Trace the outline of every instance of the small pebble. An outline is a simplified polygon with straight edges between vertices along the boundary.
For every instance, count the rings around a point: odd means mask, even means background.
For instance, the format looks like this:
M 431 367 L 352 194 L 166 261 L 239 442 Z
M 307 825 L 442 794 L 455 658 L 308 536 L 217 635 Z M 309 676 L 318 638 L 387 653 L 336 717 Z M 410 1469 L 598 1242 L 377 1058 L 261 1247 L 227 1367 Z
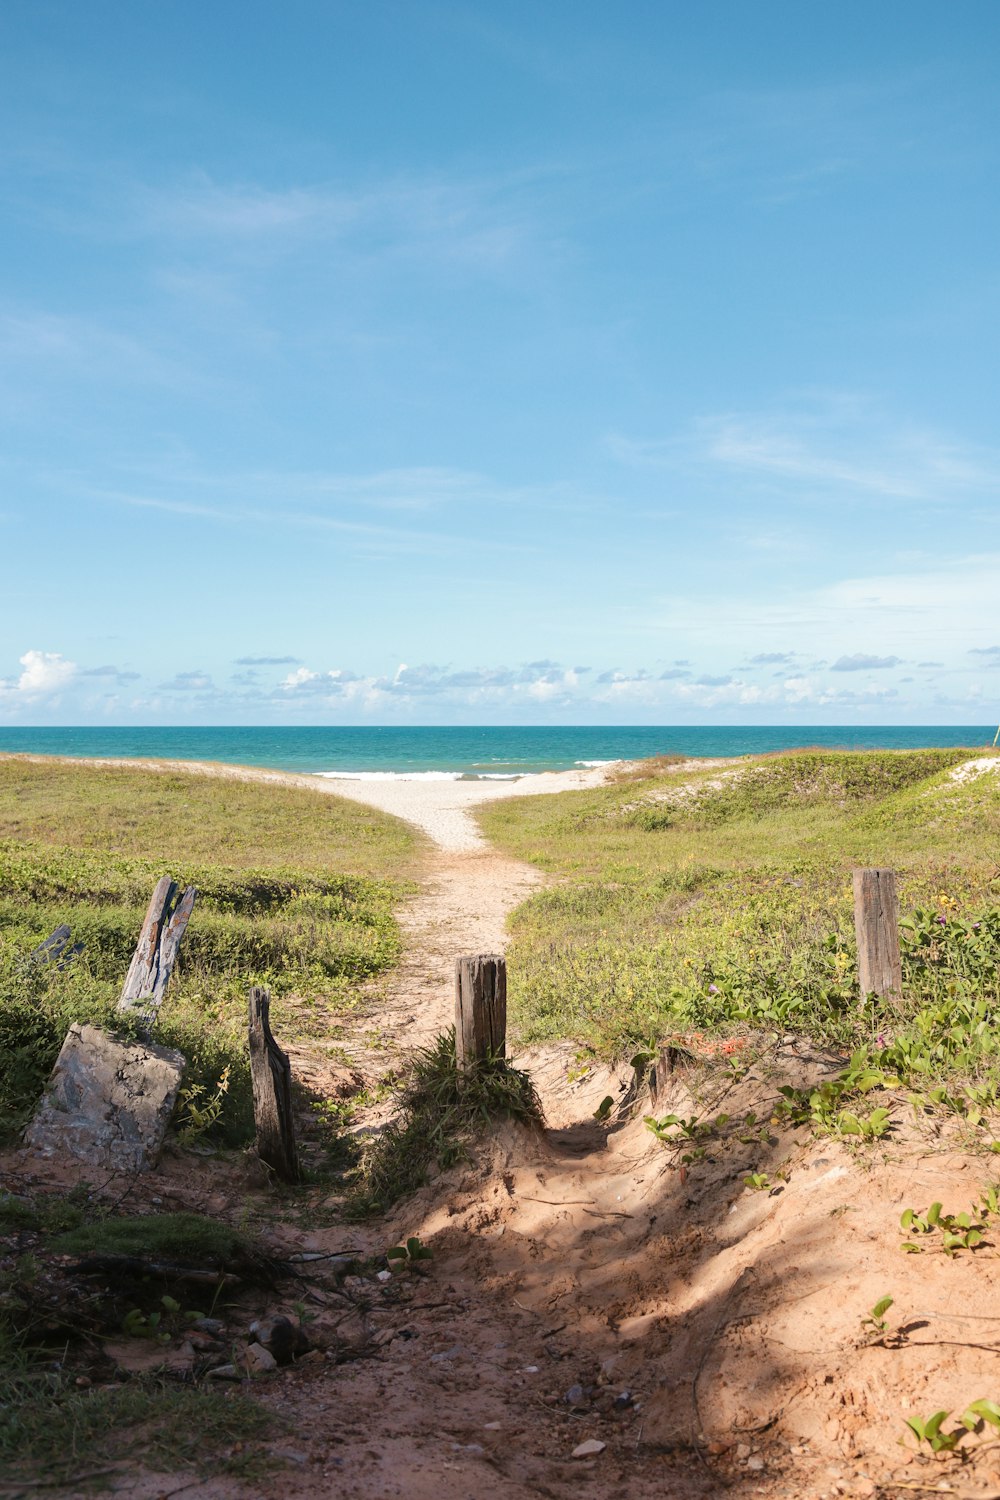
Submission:
M 746 1469 L 753 1471 L 761 1471 L 764 1467 L 764 1459 L 758 1455 L 751 1455 L 746 1461 Z
M 484 1425 L 484 1430 L 489 1431 L 496 1431 L 501 1430 L 502 1426 L 501 1422 L 497 1421 L 492 1421 Z
M 388 1270 L 383 1270 L 378 1272 L 376 1278 L 381 1284 L 392 1280 L 392 1273 Z
M 571 1455 L 573 1459 L 589 1458 L 597 1455 L 604 1451 L 606 1444 L 600 1440 L 590 1439 L 579 1444 L 573 1451 Z

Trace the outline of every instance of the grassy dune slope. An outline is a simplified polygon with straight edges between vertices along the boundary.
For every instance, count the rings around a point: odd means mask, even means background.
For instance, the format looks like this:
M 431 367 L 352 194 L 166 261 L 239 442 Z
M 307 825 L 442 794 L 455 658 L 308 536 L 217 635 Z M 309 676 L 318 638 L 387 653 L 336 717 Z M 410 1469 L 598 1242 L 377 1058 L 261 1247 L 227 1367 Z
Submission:
M 1000 954 L 1000 776 L 991 772 L 958 782 L 948 772 L 975 752 L 949 750 L 888 753 L 797 753 L 706 771 L 643 771 L 600 790 L 494 803 L 481 811 L 481 824 L 492 841 L 561 878 L 515 912 L 510 960 L 513 1007 L 525 1039 L 572 1036 L 606 1055 L 685 1028 L 726 1031 L 748 1026 L 797 1027 L 845 1046 L 868 1047 L 886 1068 L 916 1067 L 943 1078 L 956 1068 L 976 1074 L 995 1065 L 992 1018 L 997 1003 Z M 850 880 L 852 866 L 885 864 L 899 871 L 904 922 L 904 1001 L 898 1008 L 882 1007 L 858 996 Z
M 117 997 L 153 884 L 163 872 L 196 885 L 200 893 L 157 1032 L 159 1040 L 181 1047 L 189 1060 L 189 1082 L 201 1102 L 213 1096 L 224 1068 L 231 1069 L 220 1125 L 233 1140 L 241 1138 L 250 1122 L 244 1044 L 246 989 L 251 982 L 266 982 L 276 994 L 275 1024 L 286 1036 L 314 1014 L 318 1028 L 354 1003 L 362 985 L 394 963 L 399 949 L 393 906 L 418 858 L 418 844 L 406 825 L 374 810 L 317 791 L 183 773 L 20 760 L 0 757 L 0 1131 L 14 1131 L 29 1112 L 71 1019 L 107 1019 Z M 27 961 L 32 949 L 63 921 L 85 945 L 83 955 L 62 972 Z M 295 995 L 294 1012 L 282 1002 Z

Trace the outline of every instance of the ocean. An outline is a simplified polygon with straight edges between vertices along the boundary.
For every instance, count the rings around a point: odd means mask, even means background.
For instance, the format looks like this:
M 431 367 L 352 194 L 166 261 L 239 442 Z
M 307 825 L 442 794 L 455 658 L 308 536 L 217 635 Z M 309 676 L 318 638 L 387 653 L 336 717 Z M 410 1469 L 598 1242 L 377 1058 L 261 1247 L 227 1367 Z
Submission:
M 539 727 L 505 726 L 501 727 L 228 727 L 54 728 L 0 727 L 0 751 L 78 757 L 125 758 L 142 757 L 213 761 L 353 778 L 492 779 L 670 754 L 704 757 L 727 757 L 813 746 L 850 749 L 895 749 L 963 745 L 979 748 L 993 743 L 994 726 L 818 727 Z

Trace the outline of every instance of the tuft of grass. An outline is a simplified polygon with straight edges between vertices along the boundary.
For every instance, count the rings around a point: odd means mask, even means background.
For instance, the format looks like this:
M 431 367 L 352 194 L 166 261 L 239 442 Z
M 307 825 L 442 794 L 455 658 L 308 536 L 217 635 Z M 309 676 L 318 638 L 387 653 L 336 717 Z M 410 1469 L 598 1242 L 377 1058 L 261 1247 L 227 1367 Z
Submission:
M 126 1218 L 108 1218 L 78 1225 L 65 1231 L 50 1242 L 48 1248 L 57 1253 L 83 1256 L 94 1255 L 122 1255 L 169 1261 L 179 1265 L 225 1269 L 252 1266 L 265 1259 L 252 1239 L 218 1220 L 192 1212 L 170 1212 Z
M 461 1070 L 457 1067 L 454 1029 L 448 1030 L 430 1047 L 419 1051 L 398 1096 L 398 1112 L 365 1155 L 346 1207 L 350 1216 L 361 1217 L 382 1211 L 424 1184 L 432 1167 L 445 1169 L 466 1157 L 472 1141 L 503 1119 L 539 1127 L 544 1116 L 531 1078 L 499 1057 L 488 1059 L 473 1069 Z
M 31 1199 L 10 1193 L 0 1193 L 0 1235 L 26 1231 L 44 1235 L 58 1234 L 78 1228 L 86 1219 L 86 1190 L 78 1187 L 65 1194 L 48 1194 L 41 1198 Z
M 240 1393 L 187 1387 L 150 1379 L 80 1390 L 62 1381 L 57 1373 L 0 1346 L 5 1371 L 0 1378 L 0 1467 L 14 1485 L 21 1479 L 28 1494 L 40 1483 L 46 1488 L 75 1482 L 81 1475 L 106 1473 L 126 1463 L 132 1470 L 139 1463 L 153 1470 L 195 1469 L 201 1475 L 260 1471 L 269 1461 L 258 1445 L 277 1428 L 276 1418 L 258 1402 Z

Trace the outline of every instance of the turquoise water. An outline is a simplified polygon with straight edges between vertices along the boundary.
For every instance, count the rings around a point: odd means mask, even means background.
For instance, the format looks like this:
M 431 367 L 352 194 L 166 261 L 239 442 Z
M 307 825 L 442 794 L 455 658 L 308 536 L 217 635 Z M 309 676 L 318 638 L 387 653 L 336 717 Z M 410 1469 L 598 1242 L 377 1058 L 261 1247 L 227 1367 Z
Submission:
M 996 726 L 818 727 L 509 727 L 398 727 L 308 728 L 279 727 L 121 728 L 0 728 L 0 751 L 88 757 L 152 757 L 217 761 L 311 773 L 461 777 L 513 776 L 618 759 L 638 759 L 662 753 L 725 757 L 811 746 L 858 749 L 967 745 L 975 748 L 991 744 Z

